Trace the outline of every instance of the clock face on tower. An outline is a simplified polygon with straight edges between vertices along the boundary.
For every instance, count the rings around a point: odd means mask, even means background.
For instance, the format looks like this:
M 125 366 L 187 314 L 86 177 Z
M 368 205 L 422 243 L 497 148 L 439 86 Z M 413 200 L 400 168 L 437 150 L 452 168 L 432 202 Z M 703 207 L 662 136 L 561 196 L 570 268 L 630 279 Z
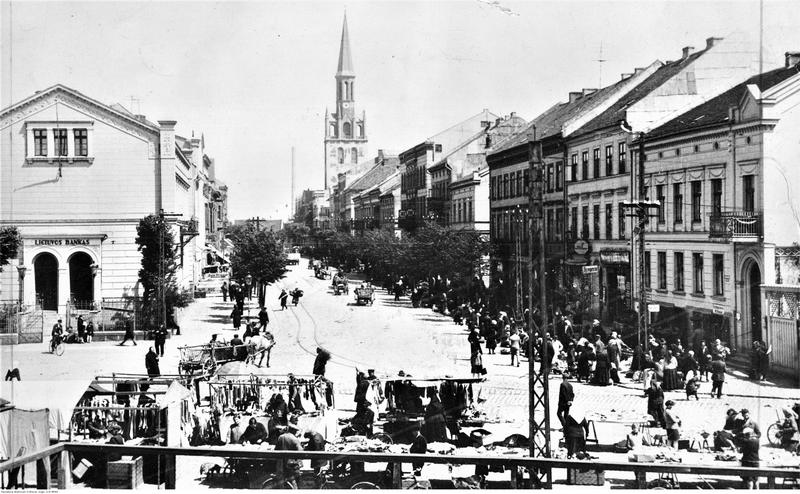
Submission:
M 349 103 L 345 102 L 342 104 L 343 108 L 349 108 Z

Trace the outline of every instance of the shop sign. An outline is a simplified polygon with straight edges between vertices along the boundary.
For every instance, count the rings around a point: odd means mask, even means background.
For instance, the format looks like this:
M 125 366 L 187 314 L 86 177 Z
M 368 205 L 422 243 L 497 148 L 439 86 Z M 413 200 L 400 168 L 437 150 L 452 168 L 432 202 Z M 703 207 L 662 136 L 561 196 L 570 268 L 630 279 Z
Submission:
M 725 307 L 723 305 L 715 304 L 714 305 L 712 310 L 714 314 L 722 315 L 725 311 Z
M 594 274 L 599 273 L 599 266 L 595 265 L 592 265 L 588 266 L 584 266 L 582 269 L 583 274 Z
M 649 312 L 654 313 L 660 312 L 660 305 L 658 304 L 648 304 L 648 306 L 647 307 Z
M 600 250 L 600 259 L 603 264 L 629 264 L 630 260 L 630 252 L 626 250 Z
M 71 238 L 65 238 L 61 239 L 35 239 L 34 244 L 36 246 L 60 246 L 64 245 L 69 246 L 73 246 L 77 245 L 82 246 L 86 246 L 90 245 L 89 239 Z
M 578 255 L 585 255 L 589 250 L 589 243 L 585 240 L 580 239 L 576 241 L 573 246 L 574 252 Z

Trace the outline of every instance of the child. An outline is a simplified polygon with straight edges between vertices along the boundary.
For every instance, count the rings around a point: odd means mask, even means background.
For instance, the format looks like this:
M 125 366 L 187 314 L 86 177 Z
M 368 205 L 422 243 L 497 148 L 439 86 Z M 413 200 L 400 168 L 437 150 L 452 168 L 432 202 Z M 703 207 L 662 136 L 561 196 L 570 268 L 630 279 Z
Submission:
M 698 379 L 697 377 L 693 377 L 687 381 L 685 390 L 686 394 L 687 402 L 693 395 L 699 402 L 698 392 L 699 388 Z

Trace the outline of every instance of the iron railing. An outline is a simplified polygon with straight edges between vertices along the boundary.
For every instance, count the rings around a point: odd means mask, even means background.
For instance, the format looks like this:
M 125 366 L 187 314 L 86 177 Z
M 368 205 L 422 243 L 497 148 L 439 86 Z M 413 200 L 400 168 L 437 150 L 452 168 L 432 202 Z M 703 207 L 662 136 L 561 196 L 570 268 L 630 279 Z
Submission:
M 710 229 L 709 236 L 712 238 L 724 238 L 722 239 L 753 237 L 756 238 L 763 236 L 763 214 L 759 212 L 735 211 L 728 212 L 719 212 L 715 213 L 710 216 Z

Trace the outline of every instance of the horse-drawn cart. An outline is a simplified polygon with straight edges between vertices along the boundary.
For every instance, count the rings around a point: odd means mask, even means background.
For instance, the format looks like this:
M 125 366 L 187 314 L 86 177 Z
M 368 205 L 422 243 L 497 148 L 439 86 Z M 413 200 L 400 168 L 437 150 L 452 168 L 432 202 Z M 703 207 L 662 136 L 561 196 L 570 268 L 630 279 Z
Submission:
M 178 347 L 181 355 L 178 370 L 181 377 L 192 377 L 209 376 L 213 374 L 218 366 L 228 362 L 237 361 L 253 362 L 259 350 L 253 345 L 241 345 L 237 346 L 204 344 L 200 345 Z
M 354 290 L 356 302 L 357 305 L 372 305 L 374 301 L 374 287 L 360 287 Z

